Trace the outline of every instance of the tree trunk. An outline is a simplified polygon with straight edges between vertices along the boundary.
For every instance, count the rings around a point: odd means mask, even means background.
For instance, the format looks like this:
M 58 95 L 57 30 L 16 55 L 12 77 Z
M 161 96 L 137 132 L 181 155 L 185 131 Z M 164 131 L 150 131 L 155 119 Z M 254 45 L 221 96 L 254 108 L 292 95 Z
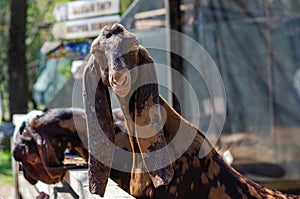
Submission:
M 26 22 L 27 0 L 11 0 L 10 3 L 11 16 L 10 19 L 9 41 L 8 48 L 8 65 L 9 79 L 8 83 L 9 101 L 9 107 L 11 119 L 13 114 L 20 113 L 27 113 L 28 93 L 27 79 L 25 59 L 26 46 L 25 42 L 26 28 Z

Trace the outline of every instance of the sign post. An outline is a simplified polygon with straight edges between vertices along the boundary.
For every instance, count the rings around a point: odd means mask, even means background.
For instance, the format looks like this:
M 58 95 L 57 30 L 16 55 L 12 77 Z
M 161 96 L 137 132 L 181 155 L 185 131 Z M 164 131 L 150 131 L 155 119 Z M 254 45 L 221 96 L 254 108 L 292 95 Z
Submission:
M 118 14 L 120 10 L 119 0 L 93 0 L 85 1 L 81 1 L 76 1 L 59 4 L 55 6 L 54 13 L 55 17 L 58 22 L 53 26 L 52 33 L 55 38 L 64 39 L 71 39 L 91 37 L 96 37 L 104 26 L 119 22 L 121 17 Z
M 108 16 L 93 18 L 82 19 L 78 20 L 70 21 L 59 22 L 55 24 L 54 25 L 52 29 L 52 34 L 53 34 L 55 38 L 64 39 L 70 39 L 96 37 L 99 33 L 102 28 L 106 25 L 111 25 L 120 21 L 120 16 L 118 15 L 111 15 L 113 16 Z
M 56 18 L 57 21 L 74 20 L 72 19 L 86 18 L 91 17 L 108 15 L 115 14 L 119 13 L 120 9 L 119 8 L 119 0 L 91 0 L 87 1 L 75 1 L 56 5 L 55 9 L 54 10 L 54 14 Z

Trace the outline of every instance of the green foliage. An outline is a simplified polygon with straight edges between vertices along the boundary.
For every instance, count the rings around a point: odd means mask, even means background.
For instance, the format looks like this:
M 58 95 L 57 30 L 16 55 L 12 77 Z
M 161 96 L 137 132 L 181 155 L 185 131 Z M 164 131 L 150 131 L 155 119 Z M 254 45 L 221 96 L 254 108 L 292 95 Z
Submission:
M 54 40 L 51 31 L 52 26 L 55 22 L 55 19 L 53 15 L 53 11 L 56 4 L 59 3 L 67 2 L 67 0 L 30 0 L 28 4 L 27 19 L 27 34 L 28 36 L 26 42 L 27 46 L 27 62 L 29 63 L 40 58 L 38 53 L 40 49 L 45 41 L 50 41 Z
M 5 152 L 0 152 L 0 182 L 8 183 L 12 183 L 13 181 L 11 163 L 11 155 L 10 151 L 3 151 Z
M 120 10 L 121 16 L 123 14 L 130 5 L 130 4 L 134 2 L 134 0 L 120 0 Z
M 2 97 L 2 104 L 4 115 L 4 117 L 7 116 L 9 117 L 8 112 L 8 105 L 7 84 L 7 73 L 7 48 L 8 40 L 9 28 L 8 24 L 9 20 L 9 0 L 1 0 L 0 3 L 0 16 L 1 14 L 0 23 L 0 93 Z
M 9 136 L 5 136 L 1 139 L 0 143 L 1 149 L 5 151 L 9 151 L 10 149 L 11 144 L 10 139 L 10 137 Z

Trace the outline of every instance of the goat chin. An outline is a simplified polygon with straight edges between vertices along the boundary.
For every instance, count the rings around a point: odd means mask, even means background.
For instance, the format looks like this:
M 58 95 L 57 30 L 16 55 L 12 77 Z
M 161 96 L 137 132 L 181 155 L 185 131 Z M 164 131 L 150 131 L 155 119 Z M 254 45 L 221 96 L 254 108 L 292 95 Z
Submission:
M 115 93 L 116 94 L 120 97 L 126 97 L 130 90 L 130 88 L 129 90 L 126 86 L 125 88 L 118 89 L 114 88 L 113 89 Z

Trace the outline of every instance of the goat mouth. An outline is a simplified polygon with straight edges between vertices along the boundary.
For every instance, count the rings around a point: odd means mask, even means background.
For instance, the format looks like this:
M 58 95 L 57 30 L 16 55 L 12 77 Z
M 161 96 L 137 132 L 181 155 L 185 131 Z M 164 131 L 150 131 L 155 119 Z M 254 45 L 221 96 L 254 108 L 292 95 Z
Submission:
M 124 97 L 129 93 L 131 86 L 129 82 L 129 81 L 121 85 L 113 86 L 112 87 L 112 88 L 115 93 L 116 94 L 121 97 Z
M 128 72 L 127 74 L 123 76 L 123 78 L 119 81 L 114 81 L 111 77 L 110 79 L 110 83 L 113 90 L 115 94 L 116 94 L 121 97 L 125 97 L 129 92 L 131 88 L 131 76 Z

